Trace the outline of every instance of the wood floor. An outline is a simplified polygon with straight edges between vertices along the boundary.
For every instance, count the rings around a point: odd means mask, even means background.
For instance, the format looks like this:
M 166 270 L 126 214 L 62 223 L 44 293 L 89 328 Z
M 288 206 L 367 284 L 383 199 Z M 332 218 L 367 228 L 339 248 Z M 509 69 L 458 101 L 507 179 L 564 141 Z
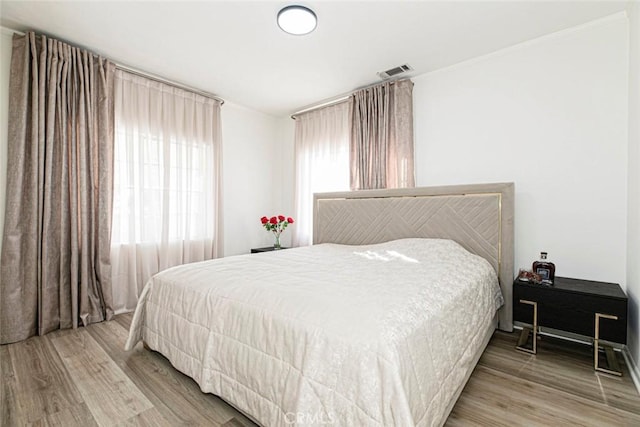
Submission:
M 144 350 L 140 344 L 130 354 L 123 351 L 131 314 L 117 316 L 115 320 L 75 330 L 60 331 L 14 344 L 0 346 L 0 370 L 2 382 L 0 400 L 2 413 L 0 426 L 40 425 L 79 426 L 172 426 L 176 425 L 237 426 L 254 426 L 251 422 L 219 398 L 201 392 L 194 381 L 175 370 L 167 360 L 159 354 Z M 447 422 L 447 426 L 544 426 L 573 425 L 596 426 L 640 426 L 640 399 L 625 368 L 625 376 L 619 378 L 593 372 L 590 347 L 544 339 L 536 356 L 514 351 L 516 335 L 496 332 Z

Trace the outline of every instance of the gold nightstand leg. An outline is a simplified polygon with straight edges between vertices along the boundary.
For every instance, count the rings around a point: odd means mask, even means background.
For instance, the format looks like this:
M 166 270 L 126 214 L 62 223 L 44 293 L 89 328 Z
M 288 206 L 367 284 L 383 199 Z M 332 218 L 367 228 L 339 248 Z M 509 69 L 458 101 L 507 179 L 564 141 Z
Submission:
M 600 319 L 603 318 L 613 320 L 618 320 L 617 316 L 610 315 L 599 313 L 595 313 L 595 326 L 594 349 L 594 369 L 597 371 L 618 376 L 622 376 L 622 372 L 619 365 L 614 351 L 612 347 L 608 345 L 602 345 L 599 343 L 600 325 Z M 599 349 L 601 346 L 604 348 L 606 356 L 608 369 L 599 366 Z
M 522 299 L 518 302 L 525 304 L 532 305 L 533 307 L 533 324 L 531 328 L 525 327 L 522 329 L 516 348 L 518 350 L 533 354 L 537 354 L 537 340 L 538 330 L 537 307 L 537 302 Z M 530 332 L 532 335 L 532 347 L 530 348 L 525 347 L 529 337 Z

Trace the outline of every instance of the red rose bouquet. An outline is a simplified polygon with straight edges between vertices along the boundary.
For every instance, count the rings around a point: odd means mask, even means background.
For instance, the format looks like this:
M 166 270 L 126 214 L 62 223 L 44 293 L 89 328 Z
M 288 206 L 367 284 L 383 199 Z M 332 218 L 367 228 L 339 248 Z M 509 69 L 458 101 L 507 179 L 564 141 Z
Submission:
M 286 229 L 289 224 L 293 224 L 294 222 L 293 218 L 290 217 L 286 218 L 282 215 L 276 216 L 269 218 L 265 216 L 261 217 L 261 222 L 264 228 L 268 231 L 272 232 L 275 236 L 275 240 L 274 249 L 281 249 L 280 240 L 280 236 L 282 232 Z

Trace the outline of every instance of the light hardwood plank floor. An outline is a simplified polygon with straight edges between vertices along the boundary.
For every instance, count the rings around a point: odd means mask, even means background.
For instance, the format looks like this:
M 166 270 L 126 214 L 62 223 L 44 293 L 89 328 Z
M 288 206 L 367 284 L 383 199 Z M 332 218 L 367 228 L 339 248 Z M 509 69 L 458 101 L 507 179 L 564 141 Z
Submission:
M 216 396 L 202 393 L 194 381 L 174 369 L 166 358 L 157 353 L 144 350 L 140 344 L 132 352 L 124 353 L 123 348 L 132 314 L 123 314 L 110 321 L 75 330 L 58 331 L 42 337 L 35 337 L 20 343 L 0 346 L 0 371 L 2 382 L 0 390 L 1 426 L 39 425 L 48 426 L 153 426 L 198 425 L 230 427 L 254 426 L 252 422 Z M 548 426 L 571 425 L 596 426 L 640 426 L 640 398 L 623 363 L 625 374 L 620 378 L 594 372 L 592 368 L 591 347 L 543 338 L 536 356 L 514 351 L 516 334 L 496 332 L 447 421 L 447 426 Z

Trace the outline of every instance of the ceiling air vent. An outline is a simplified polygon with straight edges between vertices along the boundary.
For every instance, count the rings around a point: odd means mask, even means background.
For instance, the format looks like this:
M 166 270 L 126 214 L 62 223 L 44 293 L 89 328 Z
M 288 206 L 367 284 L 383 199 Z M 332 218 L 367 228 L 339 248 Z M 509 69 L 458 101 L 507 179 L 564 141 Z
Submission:
M 378 74 L 381 78 L 386 80 L 387 79 L 394 77 L 412 70 L 412 69 L 408 64 L 404 64 L 378 73 Z

